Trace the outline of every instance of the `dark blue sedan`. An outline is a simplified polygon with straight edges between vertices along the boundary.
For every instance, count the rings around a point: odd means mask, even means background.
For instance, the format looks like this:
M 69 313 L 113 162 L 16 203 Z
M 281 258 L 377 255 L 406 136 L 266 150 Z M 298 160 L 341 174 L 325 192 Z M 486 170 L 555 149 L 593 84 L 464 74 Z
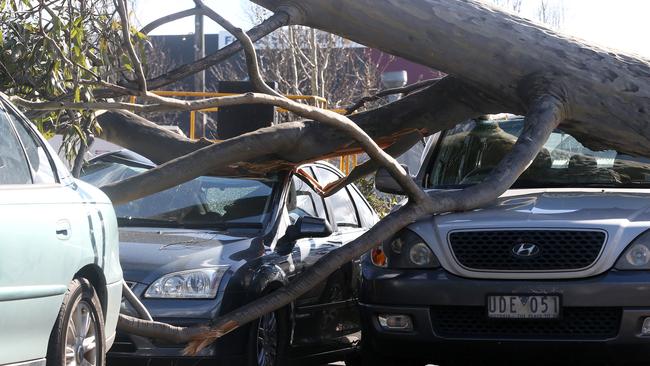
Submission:
M 286 284 L 328 252 L 356 238 L 377 222 L 378 218 L 356 187 L 350 186 L 327 198 L 321 198 L 300 175 L 287 171 L 257 179 L 234 177 L 203 176 L 165 191 L 115 207 L 120 227 L 120 256 L 125 279 L 156 320 L 183 326 L 208 324 L 218 317 Z M 323 361 L 342 359 L 356 347 L 360 326 L 356 304 L 360 277 L 360 263 L 354 262 L 341 267 L 324 282 L 287 307 L 265 316 L 254 323 L 233 332 L 202 353 L 199 358 L 216 360 L 216 364 L 281 365 L 297 359 L 301 364 L 309 359 Z M 153 163 L 127 150 L 104 155 L 91 160 L 84 170 L 82 179 L 98 186 L 124 179 L 154 167 Z M 119 334 L 110 354 L 112 358 L 144 360 L 179 360 L 183 345 L 160 343 L 139 337 Z M 326 163 L 312 163 L 300 168 L 323 185 L 342 177 L 338 170 Z

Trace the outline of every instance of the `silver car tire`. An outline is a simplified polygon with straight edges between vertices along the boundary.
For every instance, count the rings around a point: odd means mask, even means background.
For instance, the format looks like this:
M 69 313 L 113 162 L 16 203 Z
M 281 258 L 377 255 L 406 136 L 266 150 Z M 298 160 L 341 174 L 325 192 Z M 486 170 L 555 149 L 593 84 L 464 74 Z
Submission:
M 100 302 L 95 290 L 88 280 L 79 278 L 72 281 L 69 286 L 50 337 L 47 356 L 47 366 L 104 366 L 106 349 L 105 344 L 104 318 Z

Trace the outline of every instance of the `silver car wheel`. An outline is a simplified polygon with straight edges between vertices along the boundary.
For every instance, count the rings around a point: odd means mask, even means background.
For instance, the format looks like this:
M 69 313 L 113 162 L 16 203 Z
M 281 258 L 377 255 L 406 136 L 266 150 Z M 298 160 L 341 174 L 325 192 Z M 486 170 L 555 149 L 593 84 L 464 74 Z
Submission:
M 262 316 L 259 321 L 257 332 L 257 366 L 274 366 L 276 363 L 276 358 L 278 350 L 278 324 L 276 316 L 274 312 Z
M 96 336 L 97 332 L 96 327 L 96 319 L 90 305 L 85 300 L 81 300 L 73 308 L 67 325 L 65 347 L 65 366 L 96 366 L 98 358 L 98 348 L 96 342 Z

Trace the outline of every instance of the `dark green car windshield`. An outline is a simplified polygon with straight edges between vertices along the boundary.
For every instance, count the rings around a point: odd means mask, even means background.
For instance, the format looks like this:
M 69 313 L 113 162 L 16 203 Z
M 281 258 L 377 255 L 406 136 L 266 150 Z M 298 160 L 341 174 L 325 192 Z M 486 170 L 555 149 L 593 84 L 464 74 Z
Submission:
M 595 187 L 632 188 L 650 188 L 650 160 L 623 154 L 614 150 L 592 151 L 570 134 L 558 129 L 553 132 L 536 158 L 513 186 L 513 188 Z M 444 133 L 436 148 L 434 160 L 430 164 L 426 176 L 428 188 L 441 189 L 461 188 L 481 182 L 485 178 L 512 147 L 523 128 L 524 120 L 520 118 L 497 120 L 482 120 L 466 122 Z
M 115 208 L 120 224 L 124 226 L 151 226 L 208 228 L 241 228 L 262 229 L 271 215 L 273 190 L 278 184 L 276 179 L 246 179 L 203 176 L 169 189 L 125 204 L 117 205 Z M 111 162 L 97 161 L 85 167 L 81 179 L 96 186 L 100 186 L 122 180 L 145 171 L 146 168 Z

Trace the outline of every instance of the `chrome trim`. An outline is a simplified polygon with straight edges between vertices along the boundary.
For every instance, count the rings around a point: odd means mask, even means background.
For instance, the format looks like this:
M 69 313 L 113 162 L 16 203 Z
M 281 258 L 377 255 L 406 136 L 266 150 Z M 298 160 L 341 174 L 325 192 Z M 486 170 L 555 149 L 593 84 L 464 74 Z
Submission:
M 464 270 L 473 273 L 520 273 L 524 274 L 529 273 L 571 273 L 584 271 L 595 266 L 602 258 L 609 241 L 609 236 L 607 230 L 592 228 L 573 228 L 551 227 L 520 227 L 518 228 L 478 228 L 458 229 L 447 232 L 446 239 L 447 249 L 454 260 L 455 264 Z M 588 266 L 570 270 L 541 270 L 537 271 L 509 270 L 481 270 L 467 267 L 462 264 L 456 256 L 454 251 L 451 246 L 450 237 L 451 233 L 462 232 L 489 231 L 506 231 L 529 231 L 533 230 L 564 231 L 595 231 L 604 233 L 605 237 L 602 247 L 595 260 Z

